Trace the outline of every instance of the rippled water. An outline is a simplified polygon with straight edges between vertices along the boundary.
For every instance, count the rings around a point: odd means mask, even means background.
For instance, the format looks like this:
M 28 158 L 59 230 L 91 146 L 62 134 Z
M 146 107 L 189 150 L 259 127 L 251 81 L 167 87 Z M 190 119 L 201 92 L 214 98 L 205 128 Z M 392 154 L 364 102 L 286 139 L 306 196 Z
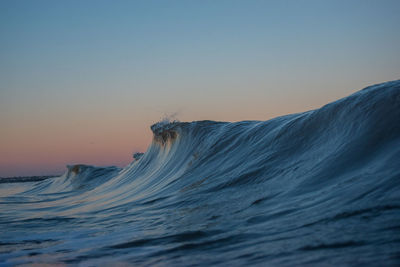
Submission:
M 107 167 L 103 168 L 83 165 L 68 166 L 65 175 L 34 182 L 0 183 L 0 264 L 5 265 L 59 263 L 75 265 L 211 265 L 284 265 L 400 265 L 400 80 L 369 87 L 350 96 L 313 111 L 280 117 L 267 121 L 246 121 L 234 123 L 208 121 L 159 123 L 152 126 L 154 138 L 145 155 L 136 155 L 136 160 L 125 168 Z

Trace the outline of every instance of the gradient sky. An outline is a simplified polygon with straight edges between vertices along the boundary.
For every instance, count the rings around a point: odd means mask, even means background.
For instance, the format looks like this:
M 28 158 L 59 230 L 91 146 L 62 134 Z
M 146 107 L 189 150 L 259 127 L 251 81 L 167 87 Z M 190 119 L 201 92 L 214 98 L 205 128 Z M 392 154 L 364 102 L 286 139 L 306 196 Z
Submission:
M 227 121 L 252 120 L 265 120 L 280 115 L 313 109 L 372 84 L 400 78 L 400 1 L 348 1 L 103 1 L 37 1 L 1 0 L 0 6 L 0 176 L 37 175 L 63 172 L 66 164 L 80 163 L 123 166 L 130 162 L 134 151 L 145 151 L 152 138 L 149 126 L 168 114 L 177 113 L 178 120 L 189 121 L 206 119 Z

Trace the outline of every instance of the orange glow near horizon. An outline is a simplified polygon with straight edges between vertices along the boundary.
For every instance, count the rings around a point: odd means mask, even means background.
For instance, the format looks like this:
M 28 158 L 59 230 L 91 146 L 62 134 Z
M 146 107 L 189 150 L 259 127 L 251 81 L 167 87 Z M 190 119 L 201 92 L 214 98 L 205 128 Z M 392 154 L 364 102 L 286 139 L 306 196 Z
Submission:
M 130 163 L 134 152 L 145 152 L 152 139 L 150 125 L 160 120 L 161 116 L 156 112 L 150 114 L 149 118 L 143 117 L 136 121 L 132 119 L 129 112 L 109 113 L 94 117 L 83 112 L 80 116 L 64 117 L 60 120 L 56 120 L 52 115 L 43 116 L 38 118 L 30 118 L 22 123 L 16 122 L 22 118 L 14 118 L 16 121 L 8 121 L 4 120 L 3 125 L 8 126 L 3 128 L 0 148 L 3 153 L 0 156 L 0 177 L 57 174 L 64 172 L 66 164 L 87 164 L 99 166 L 107 166 L 114 165 L 122 167 Z M 207 119 L 223 121 L 237 121 L 250 119 L 255 120 L 266 120 L 281 115 L 308 110 L 312 108 L 317 108 L 322 105 L 314 100 L 314 107 L 305 101 L 299 102 L 300 97 L 284 100 L 283 96 L 273 101 L 256 98 L 253 102 L 242 97 L 241 101 L 233 100 L 226 104 L 223 110 L 221 100 L 211 101 L 207 109 L 200 103 L 194 103 L 183 107 L 181 112 L 177 114 L 177 119 L 184 121 L 203 120 Z M 319 102 L 327 101 L 322 97 Z M 285 107 L 279 103 L 286 103 Z M 301 103 L 304 107 L 301 111 Z

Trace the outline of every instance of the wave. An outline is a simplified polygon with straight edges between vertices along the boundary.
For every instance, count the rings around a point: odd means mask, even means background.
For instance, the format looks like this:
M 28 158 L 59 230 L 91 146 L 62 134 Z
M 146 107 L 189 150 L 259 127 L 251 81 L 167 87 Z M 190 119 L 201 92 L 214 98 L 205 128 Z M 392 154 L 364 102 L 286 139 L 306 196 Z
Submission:
M 400 81 L 393 81 L 368 87 L 356 93 L 312 111 L 284 116 L 265 121 L 219 122 L 211 121 L 181 122 L 162 122 L 152 125 L 153 141 L 145 153 L 136 155 L 133 162 L 124 168 L 80 165 L 68 166 L 66 173 L 61 176 L 27 185 L 1 198 L 1 208 L 0 223 L 16 234 L 0 234 L 1 241 L 19 244 L 28 238 L 26 233 L 29 226 L 29 240 L 38 240 L 38 246 L 28 245 L 37 255 L 26 257 L 25 262 L 36 262 L 48 253 L 53 255 L 52 262 L 87 263 L 118 261 L 142 265 L 164 264 L 171 265 L 206 264 L 271 264 L 275 265 L 328 264 L 398 263 L 400 192 Z M 7 263 L 15 263 L 15 259 L 26 253 L 12 245 L 2 245 L 8 252 L 3 258 Z M 67 237 L 59 231 L 66 228 L 78 232 L 77 236 Z M 1 184 L 0 191 L 9 190 L 10 184 Z M 52 234 L 42 234 L 43 229 Z

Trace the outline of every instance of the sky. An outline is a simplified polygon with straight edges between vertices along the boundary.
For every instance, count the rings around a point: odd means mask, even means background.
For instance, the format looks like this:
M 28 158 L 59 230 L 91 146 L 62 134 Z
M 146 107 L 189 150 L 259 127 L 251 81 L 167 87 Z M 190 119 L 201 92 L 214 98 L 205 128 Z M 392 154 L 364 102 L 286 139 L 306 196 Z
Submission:
M 277 116 L 314 109 L 359 90 L 369 85 L 400 78 L 400 1 L 379 0 L 291 1 L 222 1 L 110 1 L 46 1 L 0 0 L 0 177 L 32 175 L 61 174 L 67 164 L 119 165 L 124 166 L 130 162 L 134 152 L 145 152 L 152 138 L 150 126 L 167 115 L 176 114 L 176 118 L 182 121 L 210 120 L 227 121 L 254 120 L 267 120 Z

